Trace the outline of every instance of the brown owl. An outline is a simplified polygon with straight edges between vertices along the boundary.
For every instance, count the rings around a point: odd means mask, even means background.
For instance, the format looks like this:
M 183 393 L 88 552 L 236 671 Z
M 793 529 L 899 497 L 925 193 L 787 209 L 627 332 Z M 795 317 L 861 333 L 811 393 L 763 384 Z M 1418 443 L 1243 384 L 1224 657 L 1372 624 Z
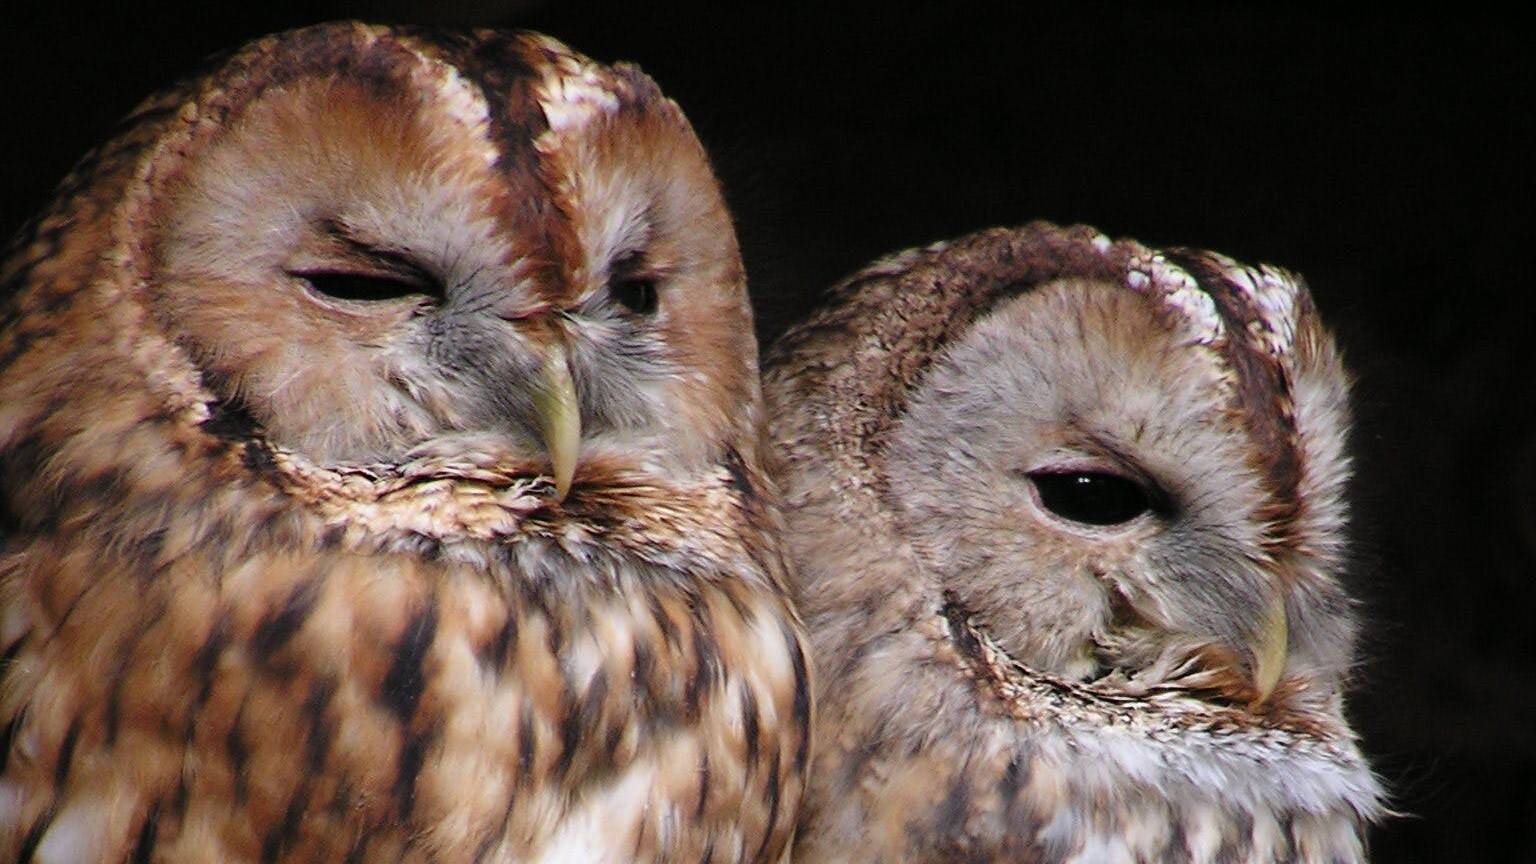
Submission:
M 635 67 L 598 65 L 539 35 L 491 32 L 451 35 L 339 23 L 269 37 L 235 52 L 211 74 L 145 102 L 117 138 L 88 157 L 4 261 L 0 342 L 0 859 L 46 861 L 775 861 L 790 840 L 808 758 L 810 691 L 797 620 L 786 600 L 776 504 L 760 473 L 762 411 L 742 266 L 727 213 L 702 149 L 679 110 Z
M 1040 225 L 989 231 L 879 261 L 833 289 L 828 307 L 788 333 L 772 351 L 765 387 L 783 460 L 788 544 L 820 674 L 817 752 L 796 856 L 800 861 L 1351 862 L 1362 860 L 1362 828 L 1382 813 L 1381 793 L 1341 712 L 1356 626 L 1344 586 L 1347 387 L 1337 351 L 1298 278 L 1280 269 L 1247 266 L 1213 253 L 1111 241 L 1089 229 Z

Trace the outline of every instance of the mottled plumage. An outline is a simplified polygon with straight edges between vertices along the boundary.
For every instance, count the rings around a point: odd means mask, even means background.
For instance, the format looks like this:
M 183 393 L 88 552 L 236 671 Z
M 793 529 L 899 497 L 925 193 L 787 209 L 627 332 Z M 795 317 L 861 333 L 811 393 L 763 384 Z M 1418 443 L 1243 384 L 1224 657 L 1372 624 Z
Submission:
M 1346 588 L 1347 386 L 1338 355 L 1299 279 L 1277 268 L 1246 266 L 1214 253 L 1113 242 L 1090 229 L 1037 225 L 992 230 L 881 260 L 837 286 L 825 308 L 786 334 L 769 355 L 765 387 L 782 465 L 789 547 L 818 670 L 817 754 L 795 854 L 800 861 L 1359 862 L 1364 826 L 1382 813 L 1379 789 L 1341 712 L 1356 626 Z
M 759 470 L 762 414 L 743 272 L 728 216 L 702 150 L 679 111 L 633 66 L 600 66 L 537 34 L 429 33 L 342 23 L 271 36 L 233 54 L 208 75 L 145 102 L 117 137 L 85 160 L 4 261 L 0 343 L 0 859 L 48 861 L 777 861 L 787 849 L 809 753 L 810 685 L 796 618 L 785 599 L 776 503 Z

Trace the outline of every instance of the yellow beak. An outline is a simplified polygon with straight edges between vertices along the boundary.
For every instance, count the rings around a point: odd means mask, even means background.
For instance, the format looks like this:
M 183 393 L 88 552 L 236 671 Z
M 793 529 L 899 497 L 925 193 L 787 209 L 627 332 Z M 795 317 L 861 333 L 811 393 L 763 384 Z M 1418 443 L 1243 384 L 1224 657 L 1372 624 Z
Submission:
M 564 346 L 557 340 L 552 340 L 545 354 L 541 370 L 541 378 L 534 400 L 542 435 L 550 459 L 557 500 L 563 501 L 570 489 L 581 439 L 581 425 L 580 412 Z
M 1288 621 L 1283 597 L 1277 592 L 1271 599 L 1252 647 L 1254 654 L 1253 676 L 1257 695 L 1254 704 L 1262 704 L 1272 693 L 1281 676 L 1288 653 Z

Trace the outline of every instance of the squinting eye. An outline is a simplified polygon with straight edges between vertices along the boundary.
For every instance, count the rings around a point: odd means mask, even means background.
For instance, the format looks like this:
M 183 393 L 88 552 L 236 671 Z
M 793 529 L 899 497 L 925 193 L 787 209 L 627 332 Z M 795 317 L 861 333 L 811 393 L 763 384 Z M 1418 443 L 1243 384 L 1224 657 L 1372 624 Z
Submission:
M 632 277 L 620 277 L 611 281 L 608 287 L 609 294 L 614 300 L 634 314 L 648 316 L 654 313 L 657 307 L 657 290 L 655 281 L 651 279 Z
M 1089 525 L 1104 526 L 1122 524 L 1152 509 L 1153 503 L 1146 489 L 1136 482 L 1118 475 L 1100 472 L 1062 472 L 1040 471 L 1027 474 L 1038 490 L 1041 504 L 1052 513 L 1064 519 Z
M 434 287 L 411 279 L 389 275 L 369 274 L 335 271 L 310 271 L 291 274 L 306 281 L 315 292 L 326 296 L 346 300 L 372 302 L 393 300 L 416 296 L 430 296 L 438 293 Z

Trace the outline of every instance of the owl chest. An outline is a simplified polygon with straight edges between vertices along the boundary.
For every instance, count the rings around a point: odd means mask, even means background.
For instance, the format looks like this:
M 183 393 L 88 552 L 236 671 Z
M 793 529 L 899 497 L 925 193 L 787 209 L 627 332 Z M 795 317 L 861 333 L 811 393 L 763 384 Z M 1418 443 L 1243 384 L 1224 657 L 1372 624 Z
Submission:
M 1235 776 L 1226 769 L 1191 774 L 1171 768 L 1181 760 L 1180 754 L 1110 753 L 1114 742 L 1087 743 L 1044 725 L 1030 727 L 1028 736 L 1003 735 L 986 747 L 936 747 L 932 752 L 891 757 L 865 778 L 862 803 L 855 795 L 837 806 L 843 824 L 869 825 L 868 835 L 855 841 L 837 832 L 835 819 L 815 825 L 804 845 L 815 854 L 840 860 L 991 861 L 1023 860 L 1071 864 L 1185 861 L 1200 864 L 1315 864 L 1364 861 L 1361 816 L 1347 802 L 1265 791 L 1267 784 L 1289 784 L 1293 794 L 1316 779 L 1295 776 L 1294 768 L 1252 766 L 1250 776 Z
M 669 859 L 683 850 L 741 847 L 719 860 L 746 860 L 776 832 L 795 761 L 807 731 L 795 711 L 798 646 L 778 598 L 750 590 L 745 583 L 688 578 L 615 554 L 575 556 L 522 547 L 489 568 L 458 564 L 429 567 L 351 563 L 332 572 L 313 602 L 312 624 L 296 627 L 289 646 L 267 653 L 286 703 L 309 721 L 292 739 L 330 739 L 329 754 L 307 746 L 319 776 L 335 776 L 386 823 L 420 825 L 445 849 L 503 850 L 509 857 L 533 854 L 589 860 Z M 263 613 L 257 628 L 274 628 L 290 606 L 287 601 Z
M 35 664 L 43 679 L 13 683 L 33 703 L 19 732 L 33 755 L 34 790 L 39 813 L 93 812 L 123 832 L 101 842 L 126 849 L 153 823 L 152 840 L 166 861 L 247 857 L 268 860 L 525 860 L 574 854 L 585 860 L 668 860 L 709 850 L 715 861 L 748 860 L 778 849 L 789 832 L 807 747 L 806 674 L 797 634 L 780 598 L 739 581 L 667 577 L 625 557 L 502 558 L 492 566 L 406 555 L 257 553 L 210 578 L 206 561 L 189 555 L 146 587 L 112 579 L 78 597 L 67 623 Z M 117 657 L 108 676 L 69 658 Z

